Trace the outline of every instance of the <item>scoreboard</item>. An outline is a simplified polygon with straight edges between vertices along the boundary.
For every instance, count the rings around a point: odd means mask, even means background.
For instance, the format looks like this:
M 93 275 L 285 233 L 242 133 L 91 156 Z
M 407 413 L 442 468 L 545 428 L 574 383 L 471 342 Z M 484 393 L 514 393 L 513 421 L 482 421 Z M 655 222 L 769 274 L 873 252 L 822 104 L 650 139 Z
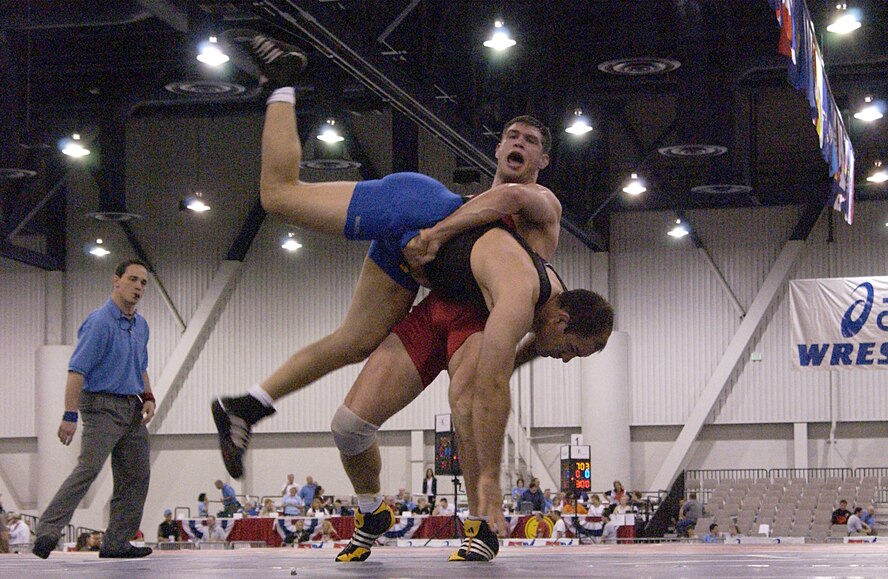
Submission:
M 561 447 L 561 491 L 566 492 L 587 492 L 591 490 L 591 475 L 590 446 L 570 445 Z
M 457 449 L 456 435 L 451 426 L 451 415 L 448 414 L 436 415 L 435 442 L 435 468 L 434 470 L 436 475 L 457 476 L 461 475 Z

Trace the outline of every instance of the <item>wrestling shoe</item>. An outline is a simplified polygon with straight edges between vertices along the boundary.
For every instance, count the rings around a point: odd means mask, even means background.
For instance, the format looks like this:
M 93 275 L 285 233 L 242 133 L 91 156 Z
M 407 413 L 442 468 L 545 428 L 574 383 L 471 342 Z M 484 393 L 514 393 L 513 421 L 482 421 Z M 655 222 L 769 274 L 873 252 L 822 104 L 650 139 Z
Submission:
M 393 526 L 395 522 L 395 514 L 384 501 L 372 514 L 365 514 L 356 509 L 354 517 L 355 523 L 355 530 L 349 543 L 336 557 L 337 562 L 365 561 L 370 555 L 370 551 L 376 540 L 380 536 Z
M 220 398 L 214 401 L 211 406 L 214 420 L 219 436 L 219 442 L 224 464 L 229 474 L 237 480 L 243 476 L 243 456 L 247 449 L 251 435 L 251 427 L 260 420 L 275 413 L 275 409 L 264 407 L 260 401 L 249 395 L 236 398 Z
M 457 551 L 450 556 L 449 561 L 480 561 L 484 562 L 492 560 L 498 553 L 499 547 L 499 541 L 497 536 L 490 528 L 485 520 L 465 520 L 464 527 L 465 538 Z
M 43 535 L 36 538 L 32 552 L 35 555 L 43 559 L 47 559 L 51 553 L 58 546 L 59 538 L 58 536 Z
M 239 47 L 248 53 L 263 74 L 268 80 L 268 88 L 272 89 L 294 86 L 299 78 L 300 74 L 307 64 L 307 55 L 297 47 L 269 37 L 254 30 L 244 29 L 231 29 L 220 35 L 224 42 Z

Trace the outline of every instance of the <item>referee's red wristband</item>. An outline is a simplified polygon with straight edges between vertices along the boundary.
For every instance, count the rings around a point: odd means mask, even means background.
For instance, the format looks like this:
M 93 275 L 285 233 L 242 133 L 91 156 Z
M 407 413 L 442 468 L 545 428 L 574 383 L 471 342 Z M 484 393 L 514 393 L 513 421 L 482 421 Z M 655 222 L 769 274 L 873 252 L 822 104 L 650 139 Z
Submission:
M 144 392 L 141 396 L 143 403 L 146 402 L 156 402 L 155 397 L 152 392 Z

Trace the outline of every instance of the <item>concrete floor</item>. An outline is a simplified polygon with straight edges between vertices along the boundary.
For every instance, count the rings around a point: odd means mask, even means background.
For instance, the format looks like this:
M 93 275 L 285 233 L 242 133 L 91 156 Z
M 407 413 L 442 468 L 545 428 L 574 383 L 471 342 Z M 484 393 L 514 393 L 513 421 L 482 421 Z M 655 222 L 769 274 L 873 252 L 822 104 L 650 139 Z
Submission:
M 628 578 L 657 577 L 726 578 L 851 577 L 888 578 L 888 544 L 833 545 L 681 545 L 665 544 L 559 547 L 504 547 L 491 563 L 448 563 L 447 558 L 453 549 L 377 547 L 368 561 L 350 564 L 334 563 L 335 550 L 329 549 L 253 549 L 202 551 L 164 551 L 140 560 L 100 560 L 95 553 L 72 553 L 54 552 L 48 560 L 41 560 L 30 554 L 0 555 L 0 577 L 128 578 L 207 577 L 254 577 L 266 579 L 289 577 L 347 577 L 352 578 L 385 577 L 409 578 L 418 577 L 593 577 Z

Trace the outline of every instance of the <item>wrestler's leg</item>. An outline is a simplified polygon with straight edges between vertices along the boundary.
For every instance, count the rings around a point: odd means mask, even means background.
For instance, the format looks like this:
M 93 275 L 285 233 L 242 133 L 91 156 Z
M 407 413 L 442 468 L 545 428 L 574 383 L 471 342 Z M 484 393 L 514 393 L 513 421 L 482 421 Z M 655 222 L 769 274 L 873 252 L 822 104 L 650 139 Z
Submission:
M 378 266 L 370 258 L 365 260 L 350 306 L 340 326 L 331 334 L 298 351 L 260 385 L 275 400 L 300 389 L 330 372 L 346 365 L 361 362 L 379 346 L 395 324 L 407 314 L 417 293 L 396 283 Z
M 342 182 L 308 183 L 299 180 L 299 166 L 302 156 L 301 144 L 297 130 L 297 121 L 293 104 L 285 102 L 272 102 L 267 106 L 262 138 L 262 158 L 260 196 L 263 207 L 270 213 L 281 217 L 289 223 L 309 229 L 338 236 L 343 236 L 349 206 L 356 182 Z
M 334 418 L 332 428 L 344 468 L 353 486 L 358 499 L 359 508 L 355 516 L 356 529 L 349 543 L 337 556 L 336 561 L 346 562 L 366 560 L 377 537 L 394 525 L 395 515 L 382 500 L 380 475 L 382 464 L 376 433 L 379 426 L 417 397 L 422 391 L 421 377 L 397 335 L 389 335 L 370 357 Z

